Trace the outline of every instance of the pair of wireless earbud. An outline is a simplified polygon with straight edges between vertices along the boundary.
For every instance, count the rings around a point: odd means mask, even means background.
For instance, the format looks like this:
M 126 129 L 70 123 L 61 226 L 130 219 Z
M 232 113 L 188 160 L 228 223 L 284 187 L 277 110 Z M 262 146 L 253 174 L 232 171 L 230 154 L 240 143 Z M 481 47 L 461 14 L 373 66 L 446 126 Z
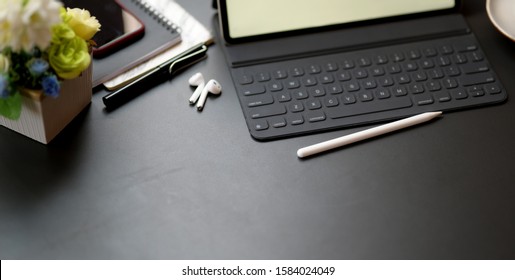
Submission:
M 216 80 L 212 79 L 205 83 L 204 76 L 200 73 L 195 73 L 189 80 L 189 84 L 192 86 L 197 86 L 197 87 L 192 95 L 189 100 L 189 104 L 193 104 L 197 103 L 197 110 L 201 111 L 203 108 L 208 94 L 211 93 L 216 95 L 221 94 L 222 87 Z M 198 98 L 198 103 L 197 101 Z

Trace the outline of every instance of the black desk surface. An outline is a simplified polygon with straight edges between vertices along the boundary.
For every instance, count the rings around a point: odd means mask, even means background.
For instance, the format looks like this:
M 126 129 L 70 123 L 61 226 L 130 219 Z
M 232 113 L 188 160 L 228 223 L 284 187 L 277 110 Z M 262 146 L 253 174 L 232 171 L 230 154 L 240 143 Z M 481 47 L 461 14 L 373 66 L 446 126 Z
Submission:
M 105 113 L 101 99 L 105 92 L 95 93 L 90 107 L 67 127 L 50 145 L 44 146 L 6 129 L 0 128 L 0 259 L 112 259 L 418 259 L 515 259 L 515 104 L 512 99 L 501 105 L 447 114 L 440 120 L 305 160 L 299 160 L 295 153 L 298 148 L 359 130 L 364 128 L 350 129 L 263 143 L 252 140 L 247 130 L 221 49 L 216 44 L 208 50 L 208 58 L 167 83 L 157 87 L 111 113 Z M 465 0 L 463 12 L 510 95 L 515 94 L 515 44 L 497 32 L 487 18 L 484 1 Z M 187 103 L 192 90 L 187 84 L 187 78 L 197 71 L 220 81 L 225 89 L 219 98 L 210 98 L 201 114 Z M 214 13 L 208 0 L 182 1 L 182 5 L 211 28 Z

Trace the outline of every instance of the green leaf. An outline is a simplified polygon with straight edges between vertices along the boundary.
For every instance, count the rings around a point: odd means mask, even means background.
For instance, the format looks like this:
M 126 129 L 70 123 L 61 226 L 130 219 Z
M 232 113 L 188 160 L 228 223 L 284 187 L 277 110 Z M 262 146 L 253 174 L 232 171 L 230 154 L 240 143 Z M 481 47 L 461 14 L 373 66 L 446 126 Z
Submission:
M 22 99 L 21 94 L 17 93 L 7 98 L 0 98 L 0 115 L 2 115 L 10 119 L 15 120 L 19 118 L 21 113 L 22 103 Z

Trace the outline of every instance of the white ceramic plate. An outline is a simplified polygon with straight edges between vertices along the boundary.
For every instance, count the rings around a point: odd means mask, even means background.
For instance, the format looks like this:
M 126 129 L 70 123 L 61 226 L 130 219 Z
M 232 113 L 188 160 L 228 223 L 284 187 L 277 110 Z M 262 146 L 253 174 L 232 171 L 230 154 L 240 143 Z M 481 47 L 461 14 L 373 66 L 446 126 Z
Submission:
M 515 0 L 486 0 L 486 6 L 487 12 L 490 19 L 494 25 L 499 31 L 512 40 L 515 41 Z

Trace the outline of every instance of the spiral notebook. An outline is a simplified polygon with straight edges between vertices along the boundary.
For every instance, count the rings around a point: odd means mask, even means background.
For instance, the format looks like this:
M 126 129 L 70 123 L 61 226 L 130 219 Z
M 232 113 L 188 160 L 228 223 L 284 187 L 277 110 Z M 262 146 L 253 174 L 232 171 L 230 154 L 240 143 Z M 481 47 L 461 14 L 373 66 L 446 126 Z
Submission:
M 165 17 L 158 11 L 153 8 L 144 0 L 118 0 L 123 5 L 143 22 L 145 26 L 145 33 L 142 38 L 106 57 L 93 59 L 93 88 L 144 62 L 159 54 L 173 46 L 181 42 L 180 28 L 170 19 Z
M 173 0 L 145 0 L 153 9 L 161 11 L 163 16 L 169 19 L 173 19 L 173 22 L 178 25 L 181 32 L 181 41 L 176 45 L 140 64 L 103 83 L 106 89 L 111 90 L 116 90 L 131 82 L 152 70 L 158 66 L 172 58 L 180 55 L 184 52 L 201 43 L 209 47 L 213 42 L 213 33 L 179 4 Z

